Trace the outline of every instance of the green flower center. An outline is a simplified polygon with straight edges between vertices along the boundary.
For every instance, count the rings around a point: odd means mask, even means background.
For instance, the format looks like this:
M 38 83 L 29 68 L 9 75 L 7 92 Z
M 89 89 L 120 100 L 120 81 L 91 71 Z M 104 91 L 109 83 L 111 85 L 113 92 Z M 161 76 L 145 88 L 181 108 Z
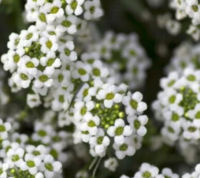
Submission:
M 109 127 L 114 125 L 115 121 L 120 118 L 124 119 L 123 118 L 125 117 L 125 113 L 123 107 L 118 104 L 113 105 L 111 108 L 105 108 L 103 103 L 97 103 L 95 107 L 92 111 L 93 114 L 98 116 L 100 119 L 100 123 L 101 127 L 105 128 L 103 129 L 108 129 Z
M 66 20 L 61 23 L 64 27 L 70 27 L 72 24 L 70 21 Z
M 128 145 L 127 144 L 123 144 L 118 148 L 122 151 L 126 151 L 128 149 Z
M 57 159 L 59 154 L 58 153 L 55 149 L 52 149 L 50 152 L 50 154 L 55 158 L 53 159 Z
M 47 75 L 41 75 L 39 78 L 39 79 L 41 82 L 45 82 L 49 79 Z
M 122 127 L 118 127 L 117 129 L 116 127 L 115 134 L 115 135 L 119 136 L 122 135 L 122 134 L 124 130 L 124 128 Z
M 43 22 L 47 22 L 46 17 L 47 16 L 43 13 L 42 13 L 39 15 L 39 19 Z
M 102 144 L 103 140 L 103 139 L 102 135 L 101 137 L 98 137 L 97 140 L 97 144 L 100 144 L 98 145 Z
M 101 73 L 99 69 L 98 68 L 94 68 L 92 72 L 93 72 L 94 76 L 98 76 L 97 77 L 101 75 Z
M 16 53 L 13 57 L 14 62 L 17 63 L 19 62 L 20 58 L 21 57 L 17 54 Z
M 0 125 L 0 132 L 5 132 L 6 130 L 5 126 L 4 125 Z
M 12 161 L 15 162 L 19 160 L 21 158 L 17 155 L 13 155 L 12 157 Z
M 151 173 L 147 171 L 146 170 L 143 174 L 143 177 L 146 178 L 151 178 Z
M 15 168 L 11 169 L 8 171 L 9 178 L 11 175 L 11 177 L 16 178 L 35 178 L 35 176 L 30 174 L 29 171 L 23 171 L 19 169 Z
M 73 10 L 75 10 L 77 8 L 78 4 L 76 1 L 72 1 L 70 5 Z
M 45 55 L 41 52 L 41 45 L 39 43 L 35 42 L 34 41 L 30 47 L 26 47 L 25 50 L 25 54 L 32 58 L 36 58 L 39 59 L 43 56 Z
M 55 14 L 59 11 L 59 7 L 55 6 L 51 9 L 51 13 L 54 14 Z
M 28 162 L 27 160 L 27 166 L 33 168 L 31 167 L 35 167 L 35 163 L 33 161 L 29 160 Z
M 112 100 L 114 97 L 115 96 L 114 93 L 108 93 L 106 96 L 107 101 L 108 100 Z
M 197 103 L 199 103 L 197 96 L 197 95 L 192 89 L 188 88 L 184 88 L 180 90 L 180 92 L 183 96 L 183 99 L 180 103 L 180 107 L 181 105 L 184 109 L 185 116 L 186 116 L 188 111 L 194 109 Z
M 46 163 L 45 166 L 46 169 L 50 171 L 53 171 L 53 167 L 51 163 Z
M 39 130 L 38 132 L 38 136 L 39 135 L 42 137 L 46 136 L 48 134 L 43 130 Z

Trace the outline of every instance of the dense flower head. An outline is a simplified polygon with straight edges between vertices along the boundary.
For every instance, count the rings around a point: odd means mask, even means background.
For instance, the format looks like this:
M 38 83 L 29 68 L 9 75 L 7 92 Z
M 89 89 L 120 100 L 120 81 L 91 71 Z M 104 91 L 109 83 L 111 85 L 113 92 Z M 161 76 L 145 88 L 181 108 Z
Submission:
M 200 96 L 199 92 L 200 82 L 199 76 L 200 72 L 198 70 L 196 71 L 190 68 L 186 68 L 182 74 L 180 74 L 177 72 L 172 72 L 165 78 L 161 79 L 161 83 L 162 91 L 158 93 L 158 98 L 153 104 L 153 108 L 155 112 L 157 119 L 161 120 L 164 124 L 164 126 L 162 130 L 162 134 L 166 137 L 172 142 L 183 139 L 189 142 L 197 142 L 200 137 L 199 133 L 199 106 L 200 100 L 199 96 Z
M 79 97 L 77 94 L 79 90 L 82 91 L 87 88 L 88 88 L 90 84 L 95 83 L 100 80 L 104 81 L 105 82 L 110 82 L 115 83 L 115 79 L 111 74 L 106 65 L 98 58 L 98 54 L 96 53 L 83 53 L 81 56 L 79 61 L 65 63 L 61 68 L 61 69 L 56 71 L 54 78 L 55 85 L 50 89 L 50 91 L 45 98 L 45 103 L 46 107 L 50 107 L 55 111 L 62 111 L 66 113 L 66 114 L 70 114 L 67 112 L 71 106 L 72 101 L 73 102 L 74 98 Z
M 23 177 L 36 178 L 49 178 L 61 175 L 62 164 L 58 160 L 57 162 L 51 153 L 48 146 L 42 142 L 39 144 L 30 144 L 29 137 L 24 134 L 19 134 L 13 131 L 9 122 L 3 122 L 3 120 L 0 120 L 0 138 L 1 136 L 0 149 L 0 177 L 4 178 L 9 177 L 14 177 L 19 178 Z
M 106 155 L 106 151 L 111 145 L 115 151 L 116 158 L 123 159 L 126 155 L 130 156 L 133 155 L 140 146 L 142 138 L 146 133 L 146 129 L 145 126 L 148 120 L 146 115 L 143 115 L 143 112 L 147 109 L 147 105 L 142 101 L 143 96 L 140 92 L 136 92 L 132 94 L 127 90 L 127 86 L 124 84 L 117 86 L 113 84 L 104 83 L 100 80 L 96 80 L 91 85 L 85 84 L 79 92 L 78 96 L 75 100 L 72 108 L 71 109 L 73 114 L 72 121 L 76 127 L 76 132 L 74 133 L 75 141 L 78 142 L 84 142 L 89 143 L 90 147 L 90 153 L 94 156 L 98 156 L 102 157 Z
M 118 80 L 121 82 L 126 82 L 131 88 L 135 89 L 140 87 L 143 85 L 146 75 L 146 71 L 149 66 L 150 66 L 150 62 L 147 56 L 146 55 L 144 50 L 139 43 L 137 35 L 133 33 L 129 35 L 123 34 L 116 34 L 110 31 L 108 31 L 104 36 L 102 40 L 94 44 L 90 44 L 89 51 L 93 51 L 97 52 L 100 56 L 102 60 L 110 66 L 110 68 L 114 69 L 115 75 L 117 74 Z
M 176 17 L 178 20 L 182 20 L 182 19 L 186 18 L 186 17 L 191 19 L 191 22 L 189 27 L 187 31 L 187 33 L 191 35 L 195 40 L 198 40 L 200 37 L 200 32 L 199 28 L 200 20 L 199 14 L 200 10 L 200 4 L 198 0 L 171 0 L 170 3 L 170 7 L 176 11 Z
M 167 72 L 168 73 L 172 71 L 177 71 L 181 73 L 183 72 L 185 68 L 189 67 L 193 69 L 199 69 L 200 67 L 200 47 L 198 44 L 194 45 L 188 42 L 184 42 L 186 43 L 183 43 L 175 49 L 174 54 L 169 65 L 168 65 L 166 70 Z
M 0 9 L 0 14 L 5 7 L 10 7 L 5 15 L 9 14 L 8 19 L 13 18 L 12 30 L 14 29 L 19 32 L 10 34 L 7 45 L 7 52 L 1 56 L 2 67 L 0 65 L 0 178 L 61 178 L 65 177 L 86 178 L 116 177 L 120 175 L 122 170 L 127 170 L 127 174 L 131 173 L 128 164 L 134 162 L 133 169 L 137 168 L 138 164 L 142 163 L 138 171 L 134 172 L 132 178 L 200 178 L 200 165 L 198 164 L 192 173 L 186 173 L 182 169 L 188 163 L 199 162 L 200 144 L 200 61 L 199 44 L 193 45 L 189 42 L 181 43 L 184 36 L 174 40 L 171 35 L 178 35 L 185 27 L 184 23 L 190 22 L 188 32 L 196 39 L 200 39 L 200 0 L 171 0 L 170 7 L 176 10 L 176 20 L 164 9 L 165 4 L 164 0 L 143 0 L 135 2 L 131 0 L 118 2 L 113 6 L 114 2 L 95 0 L 26 0 L 21 2 L 14 0 L 4 1 Z M 171 54 L 168 50 L 180 42 L 180 45 L 175 51 L 170 63 L 167 67 L 165 72 L 168 76 L 160 80 L 161 90 L 152 106 L 156 118 L 161 124 L 154 120 L 149 122 L 146 114 L 147 106 L 140 91 L 145 84 L 147 73 L 151 75 L 146 86 L 155 84 L 151 78 L 159 77 L 156 66 L 163 65 Z M 119 22 L 120 28 L 112 29 L 116 31 L 129 25 L 129 21 L 123 21 L 123 16 L 128 16 L 133 23 L 133 27 L 139 32 L 140 37 L 133 33 L 128 34 L 109 31 L 106 26 L 114 27 L 116 25 L 107 23 L 108 17 Z M 175 174 L 170 168 L 163 168 L 164 165 L 173 164 L 172 159 L 175 163 L 172 168 L 177 168 L 182 175 Z M 155 92 L 147 89 L 145 98 L 150 102 Z M 96 23 L 104 14 L 103 7 L 115 7 L 106 9 L 106 21 Z M 143 44 L 154 62 L 152 70 L 146 71 L 151 67 L 151 62 L 141 44 Z M 1 31 L 4 35 L 8 27 L 3 22 Z M 170 35 L 160 30 L 158 26 L 166 28 Z M 142 161 L 152 159 L 156 166 Z M 160 10 L 166 14 L 156 17 Z M 130 178 L 129 176 L 123 175 L 119 178 Z M 153 159 L 157 152 L 159 158 Z M 182 154 L 186 158 L 184 163 L 182 159 Z M 151 86 L 150 89 L 154 90 L 157 86 Z M 169 146 L 179 146 L 174 149 Z M 159 163 L 163 169 L 158 169 Z M 124 31 L 129 33 L 131 28 Z M 186 19 L 182 24 L 181 19 Z M 21 8 L 22 3 L 26 6 Z M 5 50 L 4 46 L 0 52 Z M 174 151 L 179 150 L 181 154 Z M 180 166 L 175 165 L 180 162 Z M 145 32 L 144 36 L 140 35 Z
M 19 35 L 14 33 L 10 34 L 10 40 L 8 44 L 9 51 L 3 55 L 1 59 L 4 65 L 4 69 L 12 73 L 9 83 L 13 90 L 13 91 L 17 91 L 22 88 L 26 88 L 31 87 L 35 94 L 45 95 L 50 87 L 52 86 L 54 81 L 53 76 L 55 75 L 56 71 L 61 65 L 63 60 L 68 61 L 73 61 L 77 59 L 76 51 L 75 53 L 74 49 L 74 45 L 72 41 L 68 41 L 63 44 L 59 43 L 59 33 L 52 27 L 47 28 L 45 31 L 38 30 L 36 26 L 31 26 L 26 30 L 22 30 Z
M 55 1 L 47 0 L 39 0 L 41 1 L 35 0 L 28 0 L 25 6 L 26 12 L 26 17 L 29 22 L 36 22 L 36 25 L 40 28 L 42 28 L 49 24 L 52 25 L 59 26 L 57 27 L 64 30 L 68 28 L 72 28 L 71 29 L 69 33 L 74 33 L 76 32 L 79 25 L 84 20 L 95 20 L 99 18 L 103 15 L 103 11 L 99 0 L 53 0 Z

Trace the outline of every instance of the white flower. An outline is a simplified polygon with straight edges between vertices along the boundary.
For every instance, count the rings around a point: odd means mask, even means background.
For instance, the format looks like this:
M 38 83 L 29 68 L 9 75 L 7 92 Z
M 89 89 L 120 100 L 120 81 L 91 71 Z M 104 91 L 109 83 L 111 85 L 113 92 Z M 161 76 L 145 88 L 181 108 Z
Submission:
M 83 9 L 82 6 L 85 0 L 66 0 L 67 4 L 66 9 L 66 13 L 70 15 L 74 13 L 76 16 L 77 14 L 77 16 L 82 14 L 83 13 Z
M 115 155 L 116 155 L 118 159 L 122 159 L 126 156 L 129 155 L 127 156 L 132 156 L 134 155 L 136 150 L 135 151 L 135 147 L 133 147 L 133 143 L 134 144 L 131 138 L 127 138 L 123 141 L 125 142 L 121 144 L 118 144 L 114 143 L 113 147 L 115 150 Z
M 118 162 L 116 158 L 110 158 L 106 160 L 105 159 L 104 166 L 104 167 L 113 172 L 115 172 L 118 166 Z
M 91 68 L 91 66 L 87 64 L 85 64 L 82 62 L 77 62 L 76 64 L 76 68 L 74 72 L 73 73 L 74 78 L 77 78 L 75 79 L 79 78 L 83 81 L 85 82 L 89 80 Z
M 89 113 L 88 113 L 84 115 L 83 118 L 83 122 L 80 126 L 80 129 L 83 131 L 87 131 L 89 135 L 93 136 L 94 134 L 95 136 L 98 130 L 98 125 L 100 124 L 100 120 L 98 116 L 93 116 Z
M 91 20 L 101 18 L 99 17 L 103 16 L 103 11 L 101 7 L 100 1 L 98 0 L 94 0 L 90 1 L 86 1 L 84 5 L 85 10 L 84 17 L 87 20 Z
M 137 118 L 130 117 L 128 118 L 128 122 L 131 124 L 135 132 L 140 136 L 144 136 L 146 134 L 147 130 L 145 126 L 147 124 L 148 120 L 147 116 L 146 115 L 142 115 Z
M 8 137 L 8 133 L 11 129 L 11 127 L 10 123 L 6 122 L 5 123 L 1 120 L 3 119 L 0 119 L 0 138 L 2 139 L 6 139 Z
M 107 132 L 109 136 L 114 137 L 115 142 L 116 144 L 120 144 L 124 143 L 125 139 L 126 136 L 130 136 L 132 134 L 132 130 L 130 126 L 126 126 L 123 120 L 121 119 L 117 119 L 115 122 L 114 126 L 109 127 Z
M 49 155 L 46 155 L 44 158 L 43 163 L 43 167 L 44 173 L 46 177 L 53 177 L 55 174 L 60 172 L 62 167 L 61 163 L 57 161 L 54 161 L 53 157 Z
M 58 50 L 61 52 L 60 56 L 62 60 L 66 60 L 67 59 L 73 61 L 77 60 L 77 54 L 74 50 L 75 47 L 73 41 L 68 41 L 68 42 L 64 44 L 66 45 L 63 45 L 61 49 Z
M 91 153 L 93 151 L 94 156 L 101 156 L 101 157 L 105 156 L 107 147 L 110 145 L 110 141 L 109 137 L 105 135 L 104 131 L 101 129 L 99 129 L 96 135 L 90 138 L 89 143 L 92 150 L 91 149 Z
M 25 162 L 25 164 L 23 170 L 27 170 L 33 175 L 35 175 L 37 173 L 37 169 L 38 169 L 41 163 L 41 160 L 39 158 L 35 157 L 34 156 L 30 154 L 26 154 L 24 158 Z
M 28 94 L 27 97 L 27 104 L 30 105 L 28 106 L 32 108 L 40 105 L 41 103 L 41 102 L 40 98 L 38 94 Z
M 111 108 L 114 102 L 117 103 L 121 102 L 122 100 L 122 96 L 118 93 L 116 93 L 116 87 L 114 85 L 104 84 L 100 90 L 98 91 L 97 95 L 97 99 L 102 100 L 104 100 L 104 104 L 107 108 Z
M 20 145 L 12 145 L 14 146 L 10 148 L 7 153 L 8 158 L 9 162 L 9 164 L 13 165 L 14 167 L 14 165 L 18 167 L 20 167 L 21 164 L 22 166 L 23 162 L 24 151 L 23 149 L 18 146 Z
M 123 98 L 123 102 L 127 107 L 126 109 L 127 113 L 132 114 L 136 113 L 137 112 L 141 113 L 147 109 L 147 105 L 143 102 L 142 101 L 143 97 L 141 93 L 139 92 L 135 92 L 135 93 L 131 95 L 131 93 L 127 93 L 129 94 L 127 96 Z
M 158 168 L 147 163 L 143 163 L 140 168 L 140 169 L 134 176 L 134 178 L 143 178 L 147 177 L 152 178 L 157 178 L 159 175 L 158 176 L 159 170 Z

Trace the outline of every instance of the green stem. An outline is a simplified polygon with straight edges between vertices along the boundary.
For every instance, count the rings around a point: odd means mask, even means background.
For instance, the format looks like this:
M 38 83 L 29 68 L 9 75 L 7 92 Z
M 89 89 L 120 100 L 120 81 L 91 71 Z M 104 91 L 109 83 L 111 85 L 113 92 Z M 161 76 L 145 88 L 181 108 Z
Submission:
M 99 158 L 97 163 L 94 169 L 92 174 L 92 178 L 95 178 L 96 174 L 97 171 L 100 165 L 102 158 Z
M 98 157 L 95 157 L 92 162 L 89 166 L 89 170 L 93 170 L 92 169 L 95 165 L 98 159 Z

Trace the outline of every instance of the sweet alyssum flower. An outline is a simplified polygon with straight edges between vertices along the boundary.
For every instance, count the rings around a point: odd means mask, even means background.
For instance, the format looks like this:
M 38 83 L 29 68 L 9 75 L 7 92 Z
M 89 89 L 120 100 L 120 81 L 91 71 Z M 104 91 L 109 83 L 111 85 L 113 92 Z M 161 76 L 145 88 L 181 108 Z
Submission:
M 47 27 L 45 31 L 41 31 L 35 26 L 31 26 L 26 30 L 22 30 L 19 35 L 15 34 L 10 34 L 10 40 L 8 44 L 9 50 L 6 55 L 5 53 L 1 59 L 4 65 L 4 69 L 12 73 L 9 83 L 12 88 L 15 92 L 23 88 L 27 88 L 31 87 L 33 93 L 29 94 L 27 99 L 27 103 L 32 107 L 38 106 L 41 103 L 38 95 L 46 95 L 48 89 L 52 87 L 57 70 L 59 70 L 62 65 L 63 61 L 75 61 L 77 58 L 76 52 L 74 50 L 74 43 L 69 40 L 65 43 L 59 43 L 61 33 L 60 35 L 54 28 Z
M 1 140 L 2 140 L 0 144 L 1 145 L 1 149 L 0 150 L 1 154 L 0 159 L 1 157 L 0 168 L 0 177 L 4 178 L 9 177 L 14 177 L 19 178 L 23 177 L 38 178 L 45 178 L 47 177 L 52 178 L 60 174 L 61 176 L 61 170 L 62 166 L 60 162 L 55 160 L 51 154 L 50 156 L 49 149 L 49 148 L 43 145 L 38 145 L 37 147 L 32 145 L 28 144 L 28 136 L 23 134 L 18 136 L 19 139 L 14 140 L 12 139 L 16 137 L 16 133 L 12 133 L 11 130 L 11 124 L 7 122 L 3 122 L 1 119 L 0 130 Z M 20 140 L 25 140 L 21 143 Z
M 158 94 L 158 98 L 153 104 L 153 108 L 156 114 L 156 117 L 161 120 L 164 124 L 162 131 L 163 135 L 169 139 L 172 143 L 178 140 L 184 139 L 190 143 L 196 143 L 200 137 L 199 132 L 199 102 L 200 102 L 199 97 L 200 97 L 199 90 L 200 81 L 199 80 L 199 72 L 197 69 L 196 71 L 190 68 L 186 68 L 181 75 L 177 72 L 171 72 L 168 77 L 162 79 L 161 82 L 162 91 Z
M 191 22 L 189 28 L 187 32 L 189 34 L 196 40 L 198 40 L 200 36 L 200 32 L 198 26 L 200 23 L 199 11 L 200 9 L 200 4 L 198 0 L 181 0 L 179 1 L 175 0 L 171 0 L 170 3 L 170 7 L 176 11 L 176 18 L 179 20 L 181 20 L 187 17 L 191 19 Z
M 139 43 L 137 35 L 132 33 L 133 34 L 128 35 L 122 34 L 113 34 L 115 33 L 108 31 L 104 36 L 102 40 L 94 44 L 92 43 L 89 47 L 89 51 L 94 52 L 94 51 L 100 55 L 101 59 L 105 61 L 105 63 L 107 63 L 110 68 L 114 70 L 115 75 L 120 73 L 122 74 L 116 77 L 120 82 L 124 82 L 128 84 L 131 88 L 135 89 L 141 86 L 142 86 L 146 76 L 145 72 L 150 65 L 150 62 L 145 53 L 144 50 Z
M 92 83 L 93 81 L 97 81 L 101 80 L 106 81 L 110 81 L 114 82 L 115 80 L 110 73 L 107 66 L 100 60 L 98 58 L 95 53 L 83 53 L 80 58 L 82 60 L 78 61 L 74 61 L 63 64 L 63 65 L 60 69 L 55 72 L 54 80 L 55 84 L 50 90 L 48 94 L 45 98 L 45 104 L 47 107 L 51 106 L 51 108 L 55 111 L 64 111 L 67 116 L 67 112 L 71 105 L 73 99 L 77 97 L 79 97 L 80 93 L 86 89 L 88 85 L 88 83 Z M 78 95 L 78 93 L 79 89 L 80 91 Z
M 84 24 L 84 19 L 89 20 L 95 20 L 99 18 L 103 15 L 103 11 L 99 0 L 58 0 L 50 1 L 42 0 L 40 1 L 28 0 L 25 6 L 26 12 L 26 17 L 27 21 L 31 22 L 35 22 L 38 27 L 42 29 L 43 28 L 48 24 L 50 24 L 58 27 L 58 29 L 63 29 L 61 28 L 67 29 L 67 31 L 71 34 L 72 34 L 76 33 L 79 27 L 79 22 Z
M 115 151 L 116 158 L 123 159 L 127 155 L 132 156 L 140 146 L 141 141 L 146 132 L 145 126 L 147 122 L 147 117 L 143 113 L 147 108 L 146 104 L 142 100 L 142 95 L 138 92 L 132 94 L 127 91 L 127 86 L 123 84 L 119 86 L 113 85 L 107 83 L 105 84 L 100 80 L 96 79 L 91 85 L 85 84 L 79 92 L 77 97 L 74 102 L 71 113 L 74 113 L 72 122 L 75 124 L 76 130 L 74 135 L 77 140 L 89 143 L 90 147 L 90 152 L 94 157 L 98 156 L 102 157 L 106 155 L 106 151 L 111 145 Z M 139 116 L 145 116 L 145 121 Z M 142 128 L 141 132 L 139 130 Z
M 198 44 L 194 45 L 193 45 L 189 42 L 185 42 L 183 43 L 175 49 L 174 54 L 169 65 L 167 66 L 166 71 L 168 73 L 172 71 L 177 71 L 181 73 L 183 72 L 185 68 L 189 67 L 193 69 L 199 69 L 200 67 L 200 57 L 199 59 L 200 51 L 200 47 Z

